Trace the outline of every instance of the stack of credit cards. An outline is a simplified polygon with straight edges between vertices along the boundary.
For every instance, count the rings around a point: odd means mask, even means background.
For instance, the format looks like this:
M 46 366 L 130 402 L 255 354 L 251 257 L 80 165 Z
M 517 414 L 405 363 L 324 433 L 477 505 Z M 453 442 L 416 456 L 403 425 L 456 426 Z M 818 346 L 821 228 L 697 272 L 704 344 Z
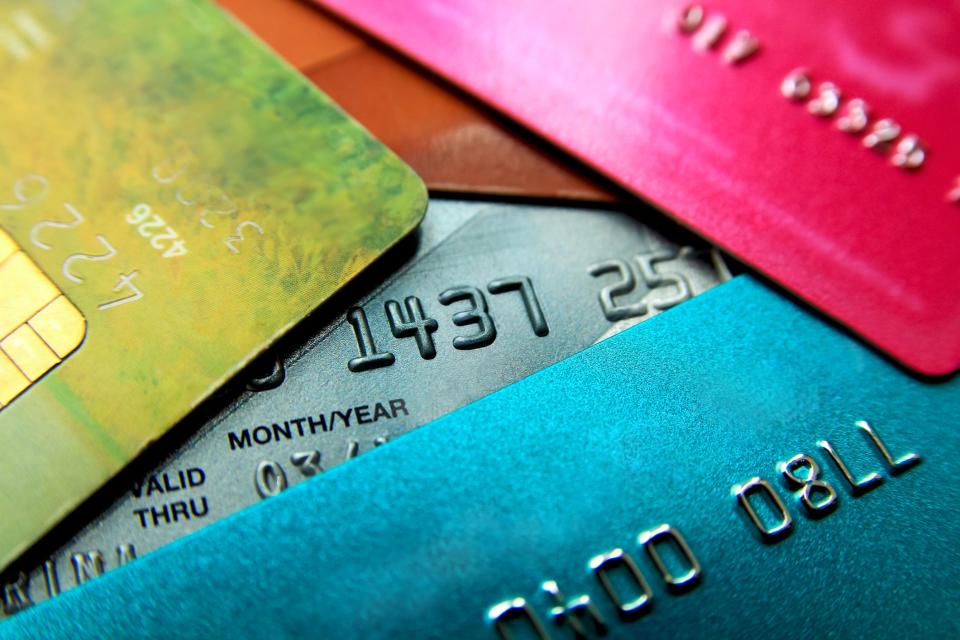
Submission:
M 308 630 L 322 637 L 414 638 L 731 637 L 778 636 L 786 629 L 822 636 L 956 636 L 959 571 L 955 541 L 960 525 L 951 465 L 958 447 L 954 426 L 960 418 L 960 391 L 955 382 L 936 384 L 914 381 L 879 356 L 755 281 L 741 277 L 337 469 L 51 602 L 0 626 L 6 637 L 28 637 L 33 629 L 69 637 L 209 637 L 296 637 Z
M 531 127 L 741 257 L 915 370 L 928 374 L 948 374 L 960 367 L 960 262 L 954 259 L 960 226 L 960 129 L 953 125 L 960 98 L 960 41 L 954 35 L 960 11 L 954 2 L 883 0 L 868 4 L 820 0 L 797 7 L 786 1 L 717 0 L 705 4 L 630 0 L 480 0 L 385 2 L 381 0 L 317 0 Z
M 951 119 L 960 101 L 960 11 L 927 3 L 713 3 L 373 0 L 182 0 L 0 2 L 0 65 L 7 88 L 0 103 L 0 441 L 0 638 L 215 637 L 549 638 L 800 635 L 958 636 L 960 498 L 951 487 L 960 403 L 954 372 L 960 364 L 960 273 L 953 246 L 960 230 L 960 140 Z
M 0 288 L 0 445 L 5 457 L 0 478 L 0 564 L 5 565 L 251 359 L 417 225 L 426 206 L 424 188 L 411 170 L 296 73 L 206 3 L 92 2 L 3 3 L 1 71 L 8 89 L 0 100 L 3 127 L 0 157 L 3 264 Z

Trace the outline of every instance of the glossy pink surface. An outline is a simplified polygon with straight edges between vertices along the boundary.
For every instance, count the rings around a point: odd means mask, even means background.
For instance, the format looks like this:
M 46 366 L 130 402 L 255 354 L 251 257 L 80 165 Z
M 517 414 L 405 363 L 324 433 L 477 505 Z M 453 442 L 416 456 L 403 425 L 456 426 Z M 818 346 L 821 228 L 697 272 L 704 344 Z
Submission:
M 676 23 L 683 4 L 645 0 L 319 0 L 321 4 L 370 31 L 638 193 L 809 301 L 910 367 L 931 375 L 955 371 L 960 364 L 960 205 L 947 199 L 960 174 L 960 3 L 811 0 L 805 2 L 721 0 L 704 4 L 706 19 L 723 15 L 729 26 L 714 48 L 702 51 L 693 46 L 698 34 L 683 34 Z M 921 139 L 929 151 L 923 166 L 912 172 L 891 165 L 892 149 L 883 154 L 863 147 L 862 137 L 837 130 L 837 117 L 821 118 L 781 94 L 781 81 L 798 66 L 808 69 L 815 89 L 825 80 L 842 89 L 841 115 L 852 97 L 869 103 L 873 122 L 890 117 Z M 761 44 L 757 53 L 736 65 L 725 62 L 723 52 L 739 30 L 748 30 Z

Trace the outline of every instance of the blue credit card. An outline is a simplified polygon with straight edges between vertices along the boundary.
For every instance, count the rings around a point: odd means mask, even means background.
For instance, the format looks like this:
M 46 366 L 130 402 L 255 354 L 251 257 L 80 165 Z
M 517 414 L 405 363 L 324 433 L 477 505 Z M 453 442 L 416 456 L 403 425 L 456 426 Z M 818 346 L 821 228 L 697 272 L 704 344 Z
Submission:
M 0 637 L 362 637 L 475 638 L 674 637 L 957 636 L 960 595 L 960 485 L 955 481 L 960 459 L 960 384 L 955 380 L 932 382 L 913 378 L 866 347 L 751 279 L 741 277 L 370 453 L 1 624 Z

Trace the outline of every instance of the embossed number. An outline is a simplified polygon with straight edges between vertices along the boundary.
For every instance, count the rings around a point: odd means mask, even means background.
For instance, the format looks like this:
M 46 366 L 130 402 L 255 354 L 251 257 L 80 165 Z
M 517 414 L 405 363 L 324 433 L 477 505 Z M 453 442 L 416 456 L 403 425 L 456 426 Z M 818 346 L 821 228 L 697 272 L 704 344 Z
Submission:
M 283 469 L 278 463 L 271 461 L 262 461 L 258 466 L 255 472 L 255 487 L 261 498 L 267 498 L 278 494 L 287 488 L 288 484 L 286 475 Z
M 920 168 L 924 163 L 926 156 L 926 151 L 921 142 L 918 136 L 911 134 L 902 138 L 897 145 L 890 161 L 894 166 L 909 170 L 914 170 Z
M 830 82 L 824 82 L 819 85 L 817 97 L 811 100 L 807 103 L 807 109 L 812 114 L 821 117 L 829 117 L 835 114 L 839 108 L 842 95 L 840 89 L 834 84 Z
M 954 186 L 948 191 L 947 196 L 947 201 L 956 204 L 960 204 L 960 175 L 954 180 Z
M 248 220 L 237 225 L 233 235 L 227 237 L 223 242 L 232 253 L 239 254 L 240 250 L 237 248 L 236 244 L 245 240 L 243 230 L 246 228 L 252 229 L 262 236 L 264 235 L 264 230 L 257 223 Z
M 488 312 L 488 305 L 481 291 L 474 287 L 462 286 L 448 289 L 439 295 L 439 302 L 445 306 L 461 300 L 468 300 L 471 305 L 470 309 L 455 313 L 452 318 L 454 325 L 459 326 L 467 326 L 473 324 L 478 325 L 478 333 L 468 336 L 456 336 L 453 340 L 453 346 L 458 349 L 467 350 L 487 346 L 493 343 L 496 337 L 496 330 L 493 320 Z
M 40 240 L 39 235 L 40 231 L 46 228 L 63 229 L 68 229 L 77 227 L 85 220 L 84 216 L 71 205 L 68 203 L 64 203 L 65 208 L 72 218 L 69 222 L 47 220 L 39 222 L 32 227 L 30 233 L 30 239 L 32 244 L 41 249 L 50 250 L 51 246 Z
M 143 292 L 133 283 L 133 279 L 140 273 L 135 270 L 127 274 L 120 273 L 118 282 L 113 288 L 113 292 L 118 292 L 125 288 L 132 292 L 130 295 L 98 305 L 98 310 L 102 311 L 132 302 L 136 301 L 143 297 Z
M 865 101 L 856 97 L 848 102 L 843 113 L 837 120 L 836 125 L 839 130 L 853 134 L 859 134 L 865 130 L 869 122 L 870 112 L 869 107 Z
M 198 212 L 199 219 L 202 226 L 212 229 L 216 226 L 207 219 L 208 214 L 233 218 L 237 215 L 238 209 L 230 197 L 219 188 L 213 188 L 208 191 L 206 203 Z M 211 206 L 212 202 L 219 198 L 221 205 L 217 207 Z
M 246 389 L 253 391 L 265 391 L 279 387 L 285 379 L 285 369 L 283 360 L 279 355 L 270 352 L 257 359 L 251 368 L 252 373 L 246 382 Z
M 838 496 L 836 490 L 827 482 L 819 479 L 820 469 L 816 461 L 808 455 L 800 454 L 795 456 L 781 466 L 781 471 L 788 484 L 800 491 L 800 501 L 810 516 L 822 516 L 832 511 L 838 505 Z M 801 475 L 800 470 L 806 470 Z M 814 495 L 819 494 L 819 499 Z
M 634 292 L 637 287 L 637 279 L 631 266 L 625 259 L 615 259 L 593 265 L 588 270 L 591 275 L 598 277 L 607 273 L 618 273 L 620 280 L 602 289 L 599 296 L 601 307 L 606 318 L 612 322 L 634 317 L 642 316 L 650 312 L 651 305 L 643 300 L 629 304 L 618 304 L 614 297 Z M 666 287 L 676 288 L 676 294 L 652 303 L 654 310 L 664 310 L 670 308 L 691 297 L 691 289 L 685 277 L 678 273 L 658 273 L 654 267 L 656 263 L 677 258 L 681 254 L 671 250 L 662 250 L 636 256 L 640 276 L 650 290 Z M 681 249 L 682 252 L 690 249 Z
M 781 84 L 781 93 L 787 98 L 798 102 L 806 99 L 810 93 L 812 84 L 808 72 L 804 69 L 797 69 L 790 72 L 784 79 Z
M 496 295 L 513 291 L 518 291 L 522 299 L 529 319 L 535 335 L 542 337 L 549 335 L 549 329 L 541 306 L 530 278 L 525 276 L 513 276 L 494 280 L 489 283 L 487 288 L 490 293 Z
M 64 261 L 62 265 L 62 272 L 65 277 L 74 282 L 79 283 L 83 282 L 83 278 L 73 274 L 71 270 L 71 266 L 74 262 L 81 261 L 87 261 L 96 262 L 108 260 L 116 255 L 117 251 L 103 235 L 97 234 L 96 239 L 104 247 L 105 252 L 101 254 L 92 254 L 78 253 L 68 256 Z
M 348 369 L 354 373 L 392 365 L 396 357 L 390 352 L 379 352 L 374 341 L 365 312 L 361 307 L 354 307 L 347 313 L 347 320 L 353 329 L 359 356 L 348 361 Z
M 673 287 L 677 290 L 674 295 L 652 303 L 657 310 L 666 310 L 689 299 L 691 295 L 691 288 L 686 278 L 680 273 L 658 273 L 654 267 L 656 263 L 677 258 L 683 253 L 693 251 L 688 247 L 684 247 L 678 252 L 667 250 L 656 251 L 651 253 L 638 255 L 636 259 L 639 266 L 640 273 L 646 285 L 651 289 L 666 287 Z
M 35 174 L 27 174 L 17 180 L 14 184 L 12 191 L 15 202 L 0 202 L 0 210 L 17 210 L 22 209 L 43 199 L 47 194 L 49 186 L 47 179 L 42 176 Z
M 525 599 L 520 597 L 498 603 L 489 609 L 487 613 L 487 618 L 493 625 L 499 636 L 504 640 L 509 640 L 516 636 L 508 630 L 513 626 L 524 626 L 532 637 L 542 640 L 549 640 L 549 636 L 532 608 Z
M 620 259 L 612 259 L 589 267 L 587 272 L 595 278 L 608 273 L 617 273 L 620 279 L 616 282 L 603 288 L 599 295 L 600 304 L 606 318 L 612 322 L 646 314 L 648 310 L 647 304 L 642 301 L 630 304 L 620 305 L 615 302 L 615 296 L 625 295 L 634 291 L 636 287 L 636 280 L 632 270 L 626 260 Z
M 385 302 L 385 307 L 392 333 L 396 338 L 411 337 L 415 338 L 420 355 L 425 359 L 433 359 L 436 355 L 436 350 L 432 334 L 438 330 L 438 324 L 436 320 L 425 316 L 421 302 L 416 296 L 409 296 L 404 300 L 406 311 L 405 315 L 397 301 L 392 300 Z
M 864 147 L 877 150 L 879 152 L 885 152 L 889 144 L 893 142 L 901 134 L 901 128 L 899 124 L 893 120 L 888 118 L 884 118 L 874 123 L 870 133 L 863 138 L 863 143 Z
M 317 450 L 311 450 L 292 453 L 290 457 L 291 463 L 298 468 L 305 477 L 311 477 L 319 474 L 324 471 L 320 463 L 321 459 L 321 453 Z

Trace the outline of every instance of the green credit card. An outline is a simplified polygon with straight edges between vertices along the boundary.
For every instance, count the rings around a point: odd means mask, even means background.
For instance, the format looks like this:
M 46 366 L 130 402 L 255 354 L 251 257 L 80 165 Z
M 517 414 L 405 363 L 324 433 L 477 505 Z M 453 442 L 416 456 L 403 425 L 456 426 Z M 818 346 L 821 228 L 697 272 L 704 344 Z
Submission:
M 329 100 L 216 7 L 193 0 L 38 0 L 0 1 L 0 355 L 0 568 L 4 567 L 71 510 L 268 345 L 419 224 L 426 205 L 426 190 L 412 171 Z

